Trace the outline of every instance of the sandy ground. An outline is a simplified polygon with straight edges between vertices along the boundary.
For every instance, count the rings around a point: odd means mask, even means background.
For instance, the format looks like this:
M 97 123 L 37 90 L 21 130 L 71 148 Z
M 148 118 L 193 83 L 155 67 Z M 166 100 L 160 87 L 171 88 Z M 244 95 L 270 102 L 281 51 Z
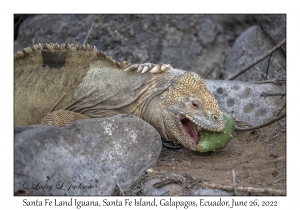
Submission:
M 251 131 L 235 131 L 232 140 L 222 149 L 215 152 L 201 153 L 190 151 L 183 148 L 178 150 L 163 148 L 157 166 L 150 170 L 151 172 L 146 175 L 141 183 L 141 190 L 137 195 L 143 195 L 142 189 L 149 180 L 156 178 L 163 180 L 173 180 L 173 182 L 182 186 L 174 195 L 187 195 L 192 189 L 207 188 L 217 185 L 219 189 L 229 187 L 233 188 L 233 168 L 235 173 L 236 185 L 238 189 L 243 188 L 259 188 L 259 190 L 269 189 L 274 190 L 286 190 L 286 144 L 285 119 L 263 128 Z M 237 195 L 274 195 L 273 193 L 247 192 L 241 190 L 237 190 Z

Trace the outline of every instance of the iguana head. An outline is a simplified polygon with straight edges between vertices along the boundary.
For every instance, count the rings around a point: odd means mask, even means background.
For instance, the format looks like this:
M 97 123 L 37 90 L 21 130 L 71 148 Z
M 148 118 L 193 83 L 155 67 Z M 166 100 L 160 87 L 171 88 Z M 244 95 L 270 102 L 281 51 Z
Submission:
M 223 115 L 219 108 L 218 104 L 214 97 L 206 87 L 204 80 L 198 75 L 192 72 L 186 72 L 179 77 L 170 87 L 168 91 L 164 92 L 161 96 L 164 106 L 163 113 L 164 123 L 169 133 L 184 146 L 191 150 L 195 150 L 199 140 L 198 134 L 200 129 L 203 129 L 211 131 L 220 132 L 224 130 L 225 126 L 223 119 Z

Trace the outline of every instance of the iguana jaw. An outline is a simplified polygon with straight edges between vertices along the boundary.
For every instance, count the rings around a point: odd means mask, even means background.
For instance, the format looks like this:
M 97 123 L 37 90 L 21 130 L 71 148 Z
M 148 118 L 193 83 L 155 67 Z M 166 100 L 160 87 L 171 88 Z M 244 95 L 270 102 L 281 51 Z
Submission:
M 162 113 L 164 126 L 166 132 L 163 133 L 164 138 L 168 140 L 173 140 L 175 139 L 181 144 L 188 149 L 191 150 L 197 151 L 197 147 L 200 137 L 198 132 L 202 129 L 210 130 L 205 128 L 206 123 L 207 124 L 206 120 L 203 120 L 203 126 L 198 119 L 198 122 L 197 119 L 197 114 L 193 117 L 188 114 L 178 113 L 175 112 L 169 109 L 171 108 L 166 106 Z
M 196 151 L 197 149 L 197 144 L 199 140 L 198 134 L 199 126 L 197 126 L 193 123 L 185 116 L 181 114 L 172 112 L 166 108 L 167 109 L 163 109 L 162 115 L 163 117 L 164 131 L 162 134 L 163 137 L 168 140 L 176 140 L 187 149 Z
M 221 120 L 219 126 L 216 127 L 210 126 L 207 125 L 211 122 L 210 121 L 204 120 L 202 118 L 202 123 L 200 123 L 194 118 L 199 118 L 198 117 L 196 114 L 193 119 L 190 115 L 186 115 L 186 116 L 182 114 L 175 114 L 176 116 L 180 121 L 182 125 L 182 131 L 183 129 L 191 141 L 197 145 L 200 137 L 199 135 L 199 131 L 202 129 L 208 130 L 216 132 L 220 132 L 224 130 L 225 125 L 222 119 L 222 122 Z
M 197 145 L 199 140 L 199 135 L 198 135 L 200 128 L 199 126 L 198 126 L 189 119 L 183 115 L 179 114 L 177 114 L 177 116 L 181 122 L 183 128 L 188 135 L 191 140 Z

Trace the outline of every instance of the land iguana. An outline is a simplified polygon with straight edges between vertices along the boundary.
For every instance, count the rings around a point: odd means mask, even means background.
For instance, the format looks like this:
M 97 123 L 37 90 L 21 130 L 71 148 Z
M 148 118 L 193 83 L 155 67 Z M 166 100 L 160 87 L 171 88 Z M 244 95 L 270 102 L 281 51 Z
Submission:
M 170 65 L 160 64 L 131 64 L 127 62 L 118 62 L 90 45 L 79 46 L 71 44 L 39 44 L 26 48 L 14 54 L 14 125 L 27 125 L 44 123 L 63 126 L 78 120 L 88 118 L 98 118 L 116 115 L 122 113 L 138 116 L 156 128 L 162 137 L 167 140 L 177 140 L 185 147 L 191 150 L 196 150 L 199 138 L 198 134 L 200 129 L 204 129 L 217 132 L 224 131 L 223 115 L 214 97 L 207 89 L 204 80 L 196 73 L 173 69 Z

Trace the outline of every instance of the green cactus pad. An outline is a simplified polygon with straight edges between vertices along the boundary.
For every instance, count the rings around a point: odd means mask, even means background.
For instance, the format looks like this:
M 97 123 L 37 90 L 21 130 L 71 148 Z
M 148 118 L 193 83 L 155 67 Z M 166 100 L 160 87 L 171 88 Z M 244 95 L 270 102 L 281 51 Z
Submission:
M 225 130 L 222 132 L 214 132 L 206 130 L 201 130 L 200 132 L 200 136 L 199 141 L 197 147 L 197 151 L 202 152 L 214 151 L 218 149 L 223 148 L 229 141 L 235 129 L 235 125 L 234 120 L 230 115 L 224 112 L 223 114 L 223 118 L 225 122 Z

